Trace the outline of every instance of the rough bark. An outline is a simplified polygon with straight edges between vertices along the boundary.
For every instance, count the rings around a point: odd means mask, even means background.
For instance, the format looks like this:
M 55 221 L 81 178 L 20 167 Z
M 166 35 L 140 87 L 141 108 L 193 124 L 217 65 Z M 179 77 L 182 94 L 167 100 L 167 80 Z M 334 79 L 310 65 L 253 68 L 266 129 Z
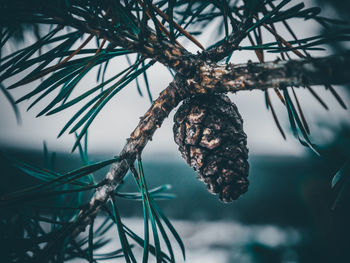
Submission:
M 119 161 L 110 167 L 110 169 L 105 178 L 106 182 L 104 185 L 96 189 L 96 193 L 90 201 L 89 205 L 90 206 L 80 212 L 79 217 L 84 219 L 79 220 L 79 224 L 75 230 L 74 236 L 85 230 L 85 228 L 97 214 L 101 205 L 105 203 L 117 186 L 123 179 L 130 167 L 134 162 L 138 154 L 140 154 L 148 142 L 151 140 L 154 133 L 161 125 L 171 111 L 184 99 L 190 95 L 186 82 L 177 74 L 174 79 L 167 88 L 163 90 L 147 112 L 141 119 L 138 125 L 131 134 L 126 143 L 119 156 Z
M 235 92 L 243 90 L 265 90 L 269 88 L 282 88 L 290 86 L 298 87 L 308 85 L 322 85 L 326 84 L 335 85 L 340 85 L 350 83 L 350 73 L 346 70 L 350 65 L 350 53 L 343 53 L 345 54 L 318 58 L 298 60 L 282 61 L 280 60 L 272 62 L 260 63 L 252 63 L 237 65 L 230 64 L 226 65 L 205 65 L 200 68 L 200 72 L 195 78 L 186 80 L 189 86 L 190 84 L 192 92 L 204 94 L 210 92 L 214 93 L 231 92 Z

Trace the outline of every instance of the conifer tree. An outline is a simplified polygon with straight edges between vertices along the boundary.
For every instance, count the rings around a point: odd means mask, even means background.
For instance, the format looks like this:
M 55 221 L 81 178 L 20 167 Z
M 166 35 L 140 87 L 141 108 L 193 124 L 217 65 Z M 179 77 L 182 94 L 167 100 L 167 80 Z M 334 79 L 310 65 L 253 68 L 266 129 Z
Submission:
M 59 136 L 65 133 L 76 133 L 76 139 L 71 151 L 79 151 L 85 166 L 63 174 L 45 168 L 38 168 L 22 162 L 12 160 L 20 170 L 37 179 L 39 183 L 28 188 L 0 195 L 2 241 L 5 242 L 9 262 L 62 262 L 74 258 L 81 258 L 93 263 L 106 258 L 124 257 L 125 262 L 147 262 L 152 253 L 158 262 L 176 262 L 168 233 L 173 234 L 185 257 L 184 246 L 178 233 L 156 203 L 155 199 L 168 197 L 168 185 L 148 190 L 142 164 L 142 151 L 166 118 L 179 104 L 183 103 L 176 114 L 174 129 L 175 140 L 185 160 L 198 172 L 199 178 L 207 184 L 210 192 L 217 193 L 222 201 L 231 202 L 248 190 L 248 150 L 246 146 L 247 137 L 243 130 L 243 120 L 237 107 L 223 94 L 257 90 L 264 92 L 267 106 L 282 136 L 287 137 L 271 102 L 271 96 L 277 96 L 284 106 L 294 135 L 301 144 L 319 154 L 318 148 L 309 138 L 310 130 L 294 89 L 305 88 L 324 108 L 329 109 L 316 90 L 325 87 L 343 108 L 347 107 L 333 85 L 350 84 L 350 54 L 346 52 L 314 57 L 312 52 L 326 50 L 327 43 L 350 41 L 350 29 L 346 21 L 324 17 L 319 7 L 306 7 L 304 3 L 288 0 L 220 0 L 216 1 L 150 0 L 0 0 L 0 34 L 1 38 L 0 87 L 18 115 L 17 104 L 28 99 L 32 101 L 30 108 L 55 92 L 54 98 L 40 110 L 38 116 L 60 114 L 73 105 L 79 104 L 80 108 L 61 130 Z M 106 104 L 122 90 L 130 87 L 142 77 L 152 104 L 130 136 L 121 152 L 115 157 L 96 163 L 89 163 L 86 147 L 88 129 Z M 124 224 L 119 211 L 118 202 L 120 198 L 141 200 L 145 222 L 143 237 L 139 236 Z M 172 82 L 153 101 L 146 71 L 156 63 L 160 63 L 174 75 Z M 318 22 L 325 30 L 300 39 L 292 26 L 295 19 Z M 97 254 L 93 251 L 108 243 L 103 234 L 112 227 L 117 229 L 121 247 L 104 254 Z M 71 96 L 82 78 L 98 67 L 98 81 L 76 96 Z M 213 45 L 205 46 L 198 41 L 198 35 L 205 34 L 211 23 L 217 23 L 219 37 Z M 136 59 L 108 79 L 104 76 L 112 60 L 126 57 Z M 29 36 L 36 36 L 36 41 L 8 54 L 5 51 L 7 44 Z M 122 191 L 121 182 L 130 170 L 140 192 L 126 193 Z M 39 85 L 16 101 L 12 96 L 11 91 L 41 79 Z M 250 51 L 252 56 L 243 65 L 230 60 L 233 52 Z M 111 166 L 104 179 L 98 182 L 91 174 L 105 166 Z M 62 200 L 48 210 L 38 201 L 53 197 Z M 78 207 L 70 207 L 64 202 L 69 194 L 81 200 Z M 201 50 L 193 54 L 184 47 L 187 40 Z M 143 247 L 142 259 L 134 257 L 133 246 Z M 279 60 L 265 61 L 266 52 L 277 54 Z M 96 215 L 105 215 L 103 223 L 96 226 Z M 334 185 L 342 181 L 339 174 L 334 180 Z M 97 44 L 96 48 L 88 48 L 94 40 Z M 42 223 L 50 224 L 52 228 L 44 229 Z M 267 35 L 272 36 L 274 41 L 265 41 Z M 250 62 L 255 55 L 257 63 Z M 161 248 L 161 239 L 167 245 Z M 242 44 L 245 39 L 251 44 Z

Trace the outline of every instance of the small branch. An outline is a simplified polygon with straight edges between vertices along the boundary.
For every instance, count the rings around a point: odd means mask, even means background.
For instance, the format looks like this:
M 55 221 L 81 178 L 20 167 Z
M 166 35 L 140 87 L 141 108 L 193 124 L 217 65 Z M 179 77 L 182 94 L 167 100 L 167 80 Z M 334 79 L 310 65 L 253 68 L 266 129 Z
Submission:
M 153 7 L 156 12 L 165 20 L 170 24 L 173 24 L 174 27 L 182 33 L 185 37 L 191 41 L 196 45 L 203 50 L 205 50 L 205 49 L 201 44 L 200 42 L 184 29 L 174 21 L 172 20 L 170 20 L 169 16 L 160 10 L 156 5 L 152 4 Z
M 161 92 L 157 100 L 155 100 L 151 107 L 141 119 L 138 125 L 132 133 L 127 141 L 127 143 L 124 147 L 119 156 L 120 161 L 111 166 L 109 171 L 106 176 L 106 183 L 97 189 L 95 194 L 90 201 L 89 205 L 88 212 L 81 210 L 78 219 L 81 220 L 79 225 L 75 230 L 73 237 L 84 231 L 85 227 L 90 223 L 97 214 L 102 204 L 106 202 L 115 189 L 121 182 L 129 169 L 136 159 L 137 155 L 141 153 L 148 142 L 151 140 L 154 133 L 161 125 L 171 111 L 184 99 L 190 96 L 185 82 L 177 74 L 169 86 Z
M 191 53 L 181 46 L 176 43 L 173 43 L 169 40 L 165 38 L 159 39 L 156 34 L 152 29 L 146 28 L 148 32 L 144 32 L 146 38 L 143 44 L 135 39 L 131 40 L 128 32 L 121 31 L 117 33 L 112 29 L 108 29 L 108 25 L 104 28 L 96 25 L 102 25 L 107 22 L 102 20 L 94 21 L 84 21 L 74 18 L 67 20 L 57 14 L 47 14 L 55 19 L 57 24 L 69 26 L 77 29 L 82 32 L 96 36 L 105 39 L 115 46 L 119 46 L 127 50 L 136 52 L 146 58 L 149 58 L 155 60 L 176 71 L 186 76 L 193 75 L 195 71 L 203 62 L 199 57 Z
M 312 59 L 282 61 L 278 61 L 263 63 L 252 63 L 236 65 L 231 64 L 220 66 L 205 65 L 200 68 L 201 72 L 196 79 L 189 79 L 187 82 L 195 93 L 200 93 L 204 94 L 210 92 L 216 93 L 229 92 L 235 92 L 243 90 L 265 90 L 269 88 L 275 88 L 291 86 L 324 85 L 324 84 L 335 85 L 342 85 L 350 83 L 350 76 L 349 72 L 350 64 L 350 52 L 344 54 Z
M 243 18 L 243 21 L 238 23 L 238 21 L 233 31 L 223 42 L 217 45 L 206 51 L 203 51 L 200 55 L 201 59 L 205 61 L 209 60 L 215 62 L 219 61 L 224 58 L 231 54 L 235 50 L 239 49 L 239 45 L 242 40 L 246 37 L 248 33 L 247 30 L 252 24 L 252 20 L 248 18 Z

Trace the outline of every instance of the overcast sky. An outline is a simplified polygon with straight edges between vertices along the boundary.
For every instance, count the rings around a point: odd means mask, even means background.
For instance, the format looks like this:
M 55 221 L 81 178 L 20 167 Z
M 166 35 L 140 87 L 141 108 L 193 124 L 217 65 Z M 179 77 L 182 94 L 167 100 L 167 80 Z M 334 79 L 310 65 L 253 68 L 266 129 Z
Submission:
M 64 125 L 82 104 L 52 116 L 35 118 L 36 114 L 50 101 L 48 100 L 27 112 L 26 109 L 33 100 L 22 102 L 19 106 L 22 117 L 22 123 L 18 126 L 9 103 L 1 93 L 0 98 L 0 144 L 9 146 L 41 149 L 44 140 L 48 143 L 50 151 L 64 151 L 69 152 L 74 142 L 74 136 L 65 134 L 57 140 L 57 135 Z M 89 129 L 89 145 L 90 153 L 96 152 L 113 153 L 117 154 L 125 143 L 126 139 L 137 125 L 139 119 L 151 105 L 144 88 L 144 96 L 140 98 L 134 81 L 106 105 Z M 248 136 L 248 145 L 252 154 L 284 154 L 301 155 L 305 150 L 293 136 L 287 132 L 288 140 L 284 141 L 274 123 L 270 113 L 266 108 L 262 91 L 244 92 L 237 94 L 231 94 L 230 98 L 236 103 L 244 121 L 244 128 Z M 329 92 L 325 91 L 323 87 L 315 87 L 330 107 L 330 111 L 325 111 L 306 90 L 302 89 L 297 91 L 301 103 L 314 136 L 315 143 L 325 142 L 332 139 L 332 130 L 340 126 L 342 122 L 349 122 L 349 112 L 341 109 Z M 157 130 L 152 142 L 146 146 L 145 154 L 161 153 L 167 155 L 178 155 L 176 145 L 173 140 L 172 130 L 174 110 L 161 128 Z M 152 94 L 154 99 L 158 96 L 159 92 L 163 90 L 172 79 L 171 75 L 163 65 L 157 63 L 148 71 Z M 309 36 L 317 33 L 318 27 L 313 23 L 299 20 L 292 23 L 292 27 L 297 29 L 300 37 Z M 289 129 L 287 114 L 285 109 L 272 93 L 273 102 L 285 131 Z M 253 52 L 236 52 L 231 59 L 231 63 L 244 63 L 249 59 L 257 61 Z M 205 46 L 209 46 L 213 41 L 217 41 L 217 37 L 214 33 L 217 29 L 214 23 L 204 34 L 200 40 Z M 80 92 L 96 85 L 96 73 L 90 72 L 79 85 Z M 110 77 L 128 64 L 124 59 L 117 59 L 109 65 L 107 73 Z M 17 98 L 36 87 L 37 83 L 18 88 L 11 93 Z M 187 41 L 183 41 L 184 46 L 194 52 L 198 50 Z M 273 60 L 277 57 L 271 54 L 266 56 L 266 60 Z M 343 87 L 336 87 L 342 95 L 346 96 Z M 325 55 L 328 53 L 318 53 L 315 55 Z M 78 90 L 75 94 L 79 94 Z

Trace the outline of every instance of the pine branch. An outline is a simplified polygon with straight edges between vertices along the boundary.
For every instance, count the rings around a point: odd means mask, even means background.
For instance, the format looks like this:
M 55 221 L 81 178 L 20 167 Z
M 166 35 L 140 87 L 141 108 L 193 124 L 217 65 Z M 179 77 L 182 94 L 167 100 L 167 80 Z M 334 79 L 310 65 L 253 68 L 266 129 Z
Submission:
M 216 45 L 207 50 L 202 52 L 200 55 L 201 59 L 205 61 L 207 60 L 216 61 L 216 62 L 226 57 L 231 53 L 236 50 L 239 50 L 239 45 L 242 40 L 247 36 L 248 32 L 247 33 L 248 28 L 252 25 L 252 20 L 249 18 L 243 18 L 243 19 L 242 23 L 237 21 L 234 28 L 232 32 L 224 41 L 220 42 Z
M 76 54 L 94 37 L 104 40 L 92 58 L 100 54 L 105 43 L 109 44 L 107 50 L 111 50 L 118 46 L 124 48 L 123 52 L 137 53 L 142 62 L 147 58 L 152 59 L 152 63 L 156 61 L 177 72 L 175 78 L 153 103 L 151 107 L 141 119 L 118 157 L 118 161 L 112 165 L 104 180 L 97 185 L 92 186 L 97 188 L 88 205 L 81 210 L 75 221 L 62 231 L 55 241 L 69 237 L 74 243 L 74 238 L 92 223 L 98 212 L 112 196 L 128 171 L 167 116 L 181 101 L 194 95 L 201 94 L 235 92 L 245 90 L 263 90 L 281 88 L 290 105 L 290 99 L 286 87 L 290 86 L 301 87 L 322 84 L 328 85 L 350 83 L 350 75 L 347 70 L 350 64 L 350 53 L 322 58 L 261 63 L 250 63 L 238 65 L 218 65 L 217 62 L 230 55 L 233 51 L 243 49 L 259 51 L 268 50 L 281 53 L 291 51 L 298 54 L 298 49 L 314 48 L 333 39 L 349 39 L 348 30 L 337 32 L 328 36 L 319 36 L 288 42 L 275 32 L 273 24 L 289 14 L 278 12 L 288 1 L 283 1 L 260 19 L 257 14 L 259 7 L 251 1 L 241 9 L 244 13 L 234 12 L 239 21 L 233 18 L 230 7 L 226 4 L 222 12 L 225 23 L 226 37 L 207 50 L 197 54 L 191 54 L 175 40 L 174 27 L 196 44 L 195 39 L 177 23 L 150 1 L 139 1 L 144 12 L 154 22 L 154 30 L 147 26 L 147 16 L 140 20 L 133 11 L 127 10 L 132 4 L 123 5 L 118 1 L 98 1 L 92 13 L 82 1 L 27 1 L 14 0 L 22 5 L 10 3 L 8 8 L 15 8 L 24 23 L 45 23 L 59 26 L 57 31 L 66 26 L 77 29 L 79 33 L 73 40 L 86 33 L 90 37 L 76 50 L 54 67 L 44 69 L 47 64 L 38 67 L 42 74 L 54 71 L 70 63 L 70 59 Z M 246 47 L 239 46 L 242 41 L 252 30 L 259 29 L 262 25 L 276 37 L 277 42 L 263 43 Z M 22 67 L 11 67 L 11 60 L 2 68 L 6 69 L 3 80 L 19 72 Z M 88 68 L 93 66 L 93 60 L 88 60 L 82 67 L 83 76 Z M 157 14 L 170 24 L 170 33 L 157 18 Z M 120 81 L 124 81 L 123 87 L 134 79 L 127 74 Z M 77 138 L 81 138 L 98 111 L 96 112 Z M 52 241 L 42 250 L 47 253 L 55 247 Z M 64 97 L 60 97 L 52 102 L 42 113 L 43 114 Z M 86 121 L 83 117 L 72 130 L 79 128 Z M 109 99 L 117 93 L 122 86 L 117 89 L 111 89 Z M 33 48 L 22 60 L 26 60 L 37 50 Z M 231 21 L 232 33 L 229 34 L 227 19 Z M 132 74 L 136 76 L 144 72 L 140 70 Z M 295 112 L 293 104 L 288 111 Z M 11 21 L 11 15 L 3 19 Z M 104 104 L 97 104 L 100 110 Z M 305 17 L 310 13 L 306 10 Z M 62 59 L 64 54 L 62 47 Z M 28 82 L 33 81 L 29 77 Z M 41 255 L 35 255 L 39 259 Z M 296 44 L 297 48 L 291 45 Z
M 131 24 L 128 28 L 125 25 L 116 27 L 116 19 L 123 11 L 123 6 L 119 3 L 115 8 L 119 13 L 110 17 L 102 17 L 98 15 L 93 15 L 87 12 L 80 7 L 78 8 L 74 5 L 62 7 L 62 3 L 55 3 L 57 6 L 50 2 L 38 0 L 26 3 L 20 0 L 18 5 L 12 3 L 4 7 L 11 16 L 3 18 L 5 24 L 10 23 L 12 17 L 21 14 L 22 23 L 43 23 L 42 19 L 47 19 L 47 23 L 62 26 L 66 26 L 77 29 L 81 33 L 95 36 L 100 39 L 104 39 L 110 43 L 114 47 L 119 46 L 124 48 L 129 51 L 136 52 L 145 58 L 149 58 L 155 60 L 176 71 L 186 75 L 190 74 L 193 68 L 197 67 L 196 63 L 198 60 L 194 59 L 194 55 L 188 51 L 179 44 L 161 36 L 147 25 L 139 25 L 133 16 L 127 18 Z M 141 27 L 143 32 L 138 32 Z M 142 35 L 145 39 L 138 38 Z M 103 7 L 107 10 L 109 8 Z
M 86 211 L 91 211 L 91 213 L 86 213 L 85 210 L 80 212 L 80 216 L 85 218 L 83 220 L 75 230 L 74 236 L 78 235 L 94 218 L 102 205 L 106 202 L 115 189 L 122 181 L 127 172 L 136 159 L 137 155 L 141 153 L 147 143 L 151 140 L 154 133 L 161 125 L 171 111 L 173 109 L 184 99 L 190 96 L 190 94 L 186 84 L 183 79 L 181 79 L 179 75 L 176 75 L 173 82 L 170 83 L 168 87 L 161 92 L 157 100 L 155 100 L 151 107 L 141 119 L 138 125 L 134 130 L 120 154 L 118 159 L 121 160 L 111 167 L 105 178 L 105 184 L 98 189 L 90 201 L 89 206 Z
M 74 28 L 79 30 L 79 32 L 90 34 L 109 41 L 114 46 L 119 46 L 129 51 L 135 52 L 141 55 L 145 58 L 149 58 L 155 60 L 176 71 L 185 75 L 189 75 L 203 62 L 197 57 L 175 42 L 175 43 L 166 38 L 160 39 L 158 35 L 153 30 L 148 27 L 145 28 L 146 32 L 143 32 L 146 39 L 142 42 L 138 39 L 132 39 L 131 35 L 124 32 L 116 32 L 107 29 L 112 26 L 107 24 L 107 25 L 101 28 L 101 24 L 106 24 L 106 21 L 98 17 L 94 17 L 93 19 L 83 21 L 83 20 L 73 18 L 67 20 L 65 16 L 61 16 L 58 14 L 52 13 L 48 13 L 48 16 L 53 17 L 57 24 Z M 79 15 L 78 11 L 74 9 L 71 13 Z
M 322 85 L 326 84 L 333 85 L 342 85 L 350 83 L 350 76 L 348 71 L 350 63 L 350 53 L 343 53 L 345 54 L 336 55 L 320 58 L 310 58 L 302 60 L 277 61 L 262 63 L 252 63 L 237 65 L 230 64 L 221 66 L 214 66 L 206 65 L 201 67 L 197 78 L 186 80 L 197 93 L 206 93 L 211 92 L 215 93 L 222 92 L 235 92 L 243 90 L 265 90 L 269 88 L 282 88 L 290 86 L 297 86 Z
M 96 190 L 96 192 L 89 204 L 88 213 L 81 211 L 80 216 L 84 218 L 75 230 L 74 235 L 75 236 L 82 232 L 86 226 L 90 224 L 102 205 L 106 202 L 117 186 L 121 183 L 129 168 L 134 162 L 138 154 L 141 154 L 144 148 L 151 139 L 154 133 L 161 125 L 171 111 L 183 100 L 193 95 L 211 93 L 219 93 L 234 92 L 246 90 L 264 90 L 277 87 L 313 85 L 323 84 L 326 82 L 330 84 L 346 84 L 350 83 L 350 73 L 343 71 L 350 66 L 350 52 L 343 55 L 332 56 L 310 60 L 310 59 L 295 61 L 281 61 L 262 63 L 251 63 L 240 65 L 217 66 L 214 69 L 210 68 L 201 67 L 202 73 L 197 83 L 195 79 L 184 80 L 178 73 L 169 85 L 161 94 L 142 118 L 125 145 L 119 156 L 119 161 L 112 165 L 105 178 L 105 184 Z

